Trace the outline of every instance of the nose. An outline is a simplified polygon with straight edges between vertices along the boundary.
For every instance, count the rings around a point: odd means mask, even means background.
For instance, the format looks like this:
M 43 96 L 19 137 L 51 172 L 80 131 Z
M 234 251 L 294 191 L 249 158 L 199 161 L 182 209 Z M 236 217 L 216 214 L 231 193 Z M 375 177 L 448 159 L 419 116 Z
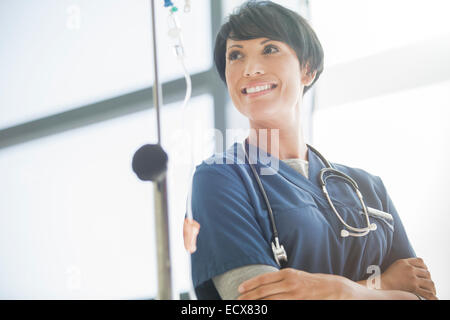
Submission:
M 256 58 L 252 59 L 248 59 L 244 69 L 244 76 L 246 77 L 250 77 L 256 75 L 261 75 L 265 73 L 264 70 L 263 64 Z

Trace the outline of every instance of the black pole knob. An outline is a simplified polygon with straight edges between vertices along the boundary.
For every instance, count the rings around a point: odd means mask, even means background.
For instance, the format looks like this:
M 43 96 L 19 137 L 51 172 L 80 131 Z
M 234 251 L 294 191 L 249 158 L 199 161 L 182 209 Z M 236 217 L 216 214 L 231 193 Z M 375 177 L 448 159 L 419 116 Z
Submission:
M 159 144 L 146 144 L 139 148 L 135 153 L 133 157 L 132 164 L 132 168 L 140 180 L 145 181 L 159 181 L 165 177 L 167 171 L 168 155 L 162 148 Z

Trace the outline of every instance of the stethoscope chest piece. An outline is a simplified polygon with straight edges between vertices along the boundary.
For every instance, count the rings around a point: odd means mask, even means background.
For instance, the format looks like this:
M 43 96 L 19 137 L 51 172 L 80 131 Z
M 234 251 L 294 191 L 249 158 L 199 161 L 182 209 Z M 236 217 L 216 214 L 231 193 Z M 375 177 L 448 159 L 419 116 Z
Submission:
M 284 246 L 279 244 L 279 240 L 278 237 L 275 237 L 271 244 L 272 244 L 272 249 L 275 260 L 280 267 L 288 261 L 287 258 L 287 254 L 284 248 Z

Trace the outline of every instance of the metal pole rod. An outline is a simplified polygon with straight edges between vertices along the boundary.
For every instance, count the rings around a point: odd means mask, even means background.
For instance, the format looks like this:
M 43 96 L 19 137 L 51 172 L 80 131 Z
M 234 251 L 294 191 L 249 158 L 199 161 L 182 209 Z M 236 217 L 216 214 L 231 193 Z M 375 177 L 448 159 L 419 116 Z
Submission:
M 158 300 L 172 300 L 172 289 L 171 268 L 170 255 L 169 230 L 167 200 L 167 196 L 166 187 L 167 189 L 166 177 L 162 181 L 154 182 L 155 212 L 155 229 L 156 235 L 157 257 L 158 283 L 158 294 L 157 296 Z
M 172 286 L 171 271 L 170 254 L 169 231 L 168 209 L 167 200 L 167 185 L 165 176 L 161 181 L 154 182 L 155 220 L 156 244 L 157 248 L 158 292 L 157 298 L 160 300 L 168 300 L 172 299 Z M 161 145 L 160 114 L 160 108 L 162 105 L 162 90 L 158 75 L 158 66 L 156 36 L 156 17 L 154 4 L 155 0 L 150 0 L 151 10 L 153 53 L 154 74 L 153 97 L 153 102 L 156 109 L 158 144 Z
M 150 0 L 151 8 L 152 35 L 152 39 L 153 61 L 154 78 L 153 93 L 153 97 L 154 107 L 156 108 L 157 130 L 158 144 L 162 145 L 161 144 L 160 116 L 160 106 L 162 106 L 162 93 L 161 95 L 162 90 L 161 85 L 159 81 L 158 64 L 157 49 L 156 26 L 156 21 L 155 23 L 156 16 L 155 11 L 154 0 Z

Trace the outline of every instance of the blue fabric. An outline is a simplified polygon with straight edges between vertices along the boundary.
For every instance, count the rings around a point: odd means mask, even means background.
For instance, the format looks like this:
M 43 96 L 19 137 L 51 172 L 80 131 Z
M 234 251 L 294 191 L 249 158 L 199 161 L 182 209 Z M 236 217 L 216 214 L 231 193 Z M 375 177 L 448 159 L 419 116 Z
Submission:
M 352 177 L 358 184 L 367 206 L 390 213 L 395 221 L 388 223 L 380 218 L 370 217 L 370 221 L 377 224 L 377 230 L 363 237 L 343 237 L 339 236 L 343 226 L 330 207 L 320 188 L 319 171 L 325 166 L 313 152 L 308 149 L 309 180 L 278 158 L 278 168 L 273 167 L 274 161 L 267 163 L 258 158 L 258 163 L 254 165 L 259 174 L 261 168 L 276 170 L 276 175 L 259 175 L 272 207 L 281 242 L 287 251 L 289 267 L 313 273 L 323 273 L 341 275 L 355 281 L 368 279 L 367 268 L 371 265 L 378 265 L 382 272 L 396 260 L 415 256 L 399 216 L 380 178 L 363 170 L 332 163 L 334 167 Z M 263 264 L 278 267 L 273 257 L 271 246 L 272 232 L 266 206 L 250 167 L 241 156 L 242 144 L 236 142 L 226 153 L 215 155 L 198 165 L 194 174 L 192 196 L 192 207 L 193 217 L 201 226 L 197 241 L 197 250 L 192 256 L 192 276 L 198 299 L 220 299 L 211 279 L 215 276 L 235 268 L 252 264 Z M 348 225 L 359 227 L 366 227 L 365 217 L 359 213 L 361 209 L 359 201 L 352 188 L 342 181 L 328 179 L 327 187 L 336 208 Z

